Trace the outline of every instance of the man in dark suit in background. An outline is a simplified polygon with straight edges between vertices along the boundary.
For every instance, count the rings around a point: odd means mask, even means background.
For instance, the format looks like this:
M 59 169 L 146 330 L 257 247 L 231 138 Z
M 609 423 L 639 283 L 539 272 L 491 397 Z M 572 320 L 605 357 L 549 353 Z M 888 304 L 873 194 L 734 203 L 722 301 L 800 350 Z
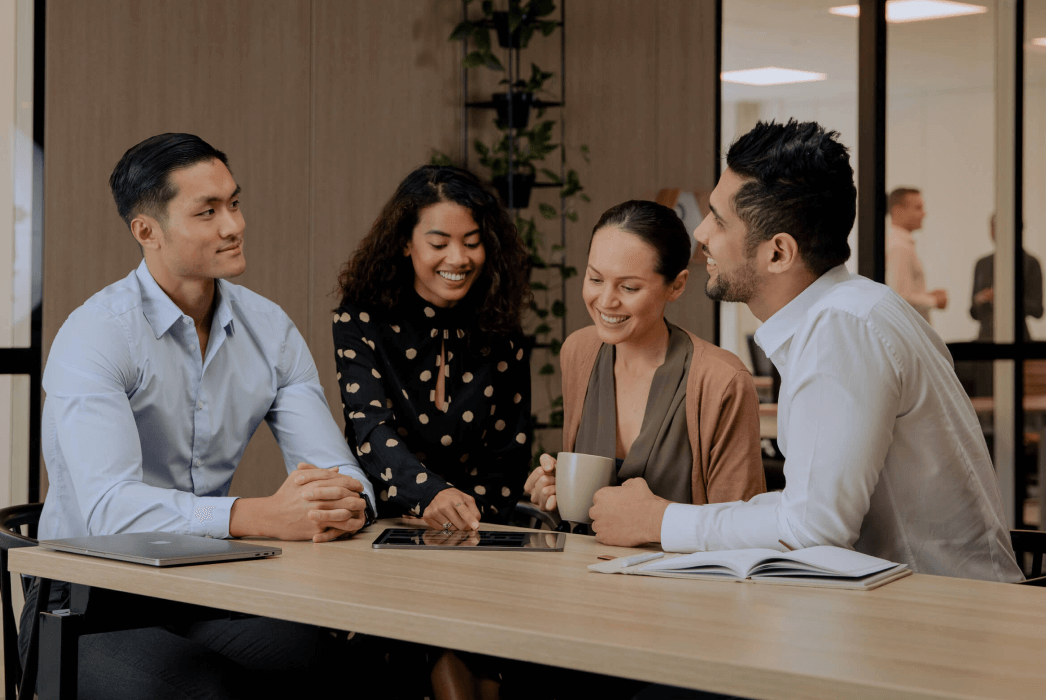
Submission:
M 988 342 L 993 341 L 993 327 L 994 289 L 993 285 L 994 267 L 994 253 L 979 259 L 975 265 L 972 299 L 970 314 L 974 319 L 981 322 L 977 340 Z M 1043 317 L 1043 282 L 1041 265 L 1037 258 L 1022 249 L 1024 281 L 1024 315 L 1036 318 Z M 995 215 L 991 214 L 990 229 L 992 240 L 995 241 Z M 1023 325 L 1024 340 L 1031 340 L 1026 321 Z

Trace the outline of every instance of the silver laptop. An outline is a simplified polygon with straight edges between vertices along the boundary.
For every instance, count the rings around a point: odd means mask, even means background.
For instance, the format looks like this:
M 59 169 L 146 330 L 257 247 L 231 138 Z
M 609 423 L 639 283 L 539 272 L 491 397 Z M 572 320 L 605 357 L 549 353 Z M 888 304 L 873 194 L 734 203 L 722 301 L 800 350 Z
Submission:
M 279 547 L 251 544 L 238 541 L 159 532 L 106 535 L 39 541 L 39 546 L 48 549 L 149 565 L 159 567 L 271 557 L 280 555 L 282 551 Z

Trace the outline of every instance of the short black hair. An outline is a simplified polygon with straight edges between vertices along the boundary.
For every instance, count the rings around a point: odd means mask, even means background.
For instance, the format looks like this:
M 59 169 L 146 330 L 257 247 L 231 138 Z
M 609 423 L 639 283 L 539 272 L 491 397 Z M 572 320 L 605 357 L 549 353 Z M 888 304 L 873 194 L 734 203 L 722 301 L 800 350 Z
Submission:
M 752 130 L 735 141 L 727 153 L 727 166 L 745 181 L 734 198 L 734 209 L 749 230 L 745 248 L 750 251 L 779 232 L 789 233 L 797 242 L 800 256 L 809 270 L 818 276 L 847 260 L 851 254 L 847 239 L 856 218 L 856 191 L 848 150 L 839 140 L 839 132 L 827 130 L 816 122 L 798 122 L 791 118 L 787 124 L 760 121 Z
M 637 236 L 655 250 L 657 257 L 657 265 L 656 272 L 664 278 L 667 284 L 673 282 L 682 270 L 686 269 L 691 255 L 690 235 L 682 221 L 674 210 L 652 201 L 640 200 L 630 200 L 611 208 L 602 215 L 593 230 L 592 237 L 601 229 L 608 226 L 616 226 Z
M 134 217 L 143 211 L 163 220 L 167 213 L 167 205 L 178 194 L 170 179 L 170 172 L 192 166 L 198 163 L 216 159 L 228 167 L 227 156 L 195 135 L 183 133 L 165 133 L 148 138 L 126 151 L 112 172 L 109 183 L 120 216 L 129 227 Z

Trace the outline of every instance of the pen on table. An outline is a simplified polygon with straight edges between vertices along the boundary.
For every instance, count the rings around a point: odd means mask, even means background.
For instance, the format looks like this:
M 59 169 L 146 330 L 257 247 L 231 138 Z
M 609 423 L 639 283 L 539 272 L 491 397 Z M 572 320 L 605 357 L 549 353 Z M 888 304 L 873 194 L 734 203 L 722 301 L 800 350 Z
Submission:
M 794 549 L 782 540 L 779 540 L 779 543 L 783 546 L 789 551 L 794 551 Z
M 660 558 L 664 556 L 664 552 L 648 552 L 627 557 L 619 558 L 607 555 L 596 557 L 601 560 L 610 560 L 617 559 L 621 567 L 624 568 Z

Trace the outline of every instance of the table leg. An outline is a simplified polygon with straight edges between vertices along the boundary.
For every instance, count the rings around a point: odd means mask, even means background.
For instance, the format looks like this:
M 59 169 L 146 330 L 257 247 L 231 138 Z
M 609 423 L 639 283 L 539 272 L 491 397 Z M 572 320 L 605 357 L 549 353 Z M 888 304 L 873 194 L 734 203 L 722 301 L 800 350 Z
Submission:
M 64 610 L 58 610 L 52 613 L 41 613 L 39 622 L 40 628 L 40 665 L 38 694 L 39 700 L 74 700 L 77 696 L 78 646 L 81 630 L 82 614 Z

